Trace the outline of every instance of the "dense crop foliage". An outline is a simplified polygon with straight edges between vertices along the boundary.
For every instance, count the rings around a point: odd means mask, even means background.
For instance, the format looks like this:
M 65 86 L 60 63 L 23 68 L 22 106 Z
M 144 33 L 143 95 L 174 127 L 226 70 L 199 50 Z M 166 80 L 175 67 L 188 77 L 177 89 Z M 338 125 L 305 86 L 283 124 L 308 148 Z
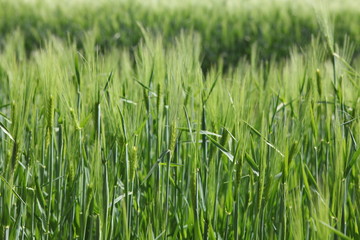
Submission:
M 342 42 L 347 34 L 353 42 L 360 44 L 360 9 L 356 0 L 345 0 L 339 1 L 325 0 L 323 6 L 311 1 L 301 1 L 279 0 L 272 1 L 256 0 L 217 0 L 195 1 L 189 0 L 175 1 L 155 0 L 151 1 L 133 0 L 100 0 L 89 3 L 89 0 L 63 0 L 58 3 L 48 0 L 20 0 L 16 1 L 0 0 L 0 33 L 4 38 L 15 29 L 21 30 L 26 38 L 25 47 L 27 52 L 44 45 L 49 36 L 54 35 L 65 40 L 71 39 L 77 43 L 78 47 L 83 48 L 84 33 L 90 30 L 94 32 L 96 44 L 100 49 L 111 48 L 111 46 L 132 47 L 136 46 L 142 37 L 141 26 L 152 32 L 160 33 L 167 42 L 176 37 L 180 31 L 186 31 L 195 30 L 202 38 L 202 64 L 207 69 L 210 65 L 218 62 L 219 57 L 223 58 L 225 65 L 236 64 L 240 56 L 251 56 L 251 46 L 256 42 L 262 59 L 288 56 L 289 48 L 295 46 L 303 46 L 310 43 L 312 35 L 318 36 L 319 32 L 318 23 L 319 15 L 324 13 L 332 19 L 336 42 Z
M 359 239 L 360 211 L 359 114 L 360 108 L 360 61 L 354 57 L 357 30 L 345 15 L 333 33 L 322 16 L 314 17 L 303 8 L 289 15 L 290 5 L 277 5 L 264 14 L 252 15 L 259 8 L 237 9 L 244 15 L 237 15 L 235 6 L 228 15 L 215 8 L 200 4 L 191 9 L 190 1 L 177 5 L 168 12 L 161 8 L 139 6 L 139 15 L 127 1 L 117 14 L 115 9 L 105 3 L 85 6 L 83 11 L 62 5 L 60 9 L 28 3 L 31 10 L 25 10 L 24 6 L 2 1 L 15 15 L 34 20 L 33 30 L 24 27 L 25 21 L 3 13 L 0 30 L 5 33 L 0 54 L 0 239 Z M 245 41 L 246 19 L 253 16 L 253 27 L 266 30 L 250 32 L 252 40 L 243 46 L 235 41 Z M 117 43 L 108 42 L 114 28 L 113 24 L 125 24 Z M 294 22 L 294 28 L 271 28 L 287 18 Z M 202 9 L 209 11 L 223 24 L 218 33 L 217 23 L 211 22 Z M 124 20 L 132 14 L 145 21 L 138 25 L 132 19 Z M 74 19 L 67 32 L 63 29 L 68 19 Z M 204 71 L 203 61 L 216 63 Z M 300 30 L 307 25 L 305 33 L 289 34 Z M 342 7 L 342 11 L 355 12 L 359 10 Z M 161 25 L 164 32 L 153 33 Z M 225 27 L 239 24 L 237 30 Z M 311 38 L 313 30 L 321 34 Z M 222 54 L 227 52 L 234 54 L 228 58 Z M 96 21 L 95 30 L 87 32 Z M 345 37 L 344 32 L 348 33 L 355 38 Z M 36 7 L 45 11 L 35 12 Z

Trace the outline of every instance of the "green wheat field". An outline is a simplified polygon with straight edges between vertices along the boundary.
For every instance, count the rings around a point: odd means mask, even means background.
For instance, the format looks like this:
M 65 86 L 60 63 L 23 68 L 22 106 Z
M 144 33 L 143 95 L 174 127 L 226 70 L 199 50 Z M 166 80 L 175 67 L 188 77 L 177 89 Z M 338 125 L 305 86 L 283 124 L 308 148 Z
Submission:
M 180 1 L 100 0 L 53 1 L 47 0 L 0 0 L 0 239 L 193 239 L 197 240 L 254 239 L 360 239 L 360 75 L 360 6 L 358 0 L 308 1 L 274 0 L 184 0 Z

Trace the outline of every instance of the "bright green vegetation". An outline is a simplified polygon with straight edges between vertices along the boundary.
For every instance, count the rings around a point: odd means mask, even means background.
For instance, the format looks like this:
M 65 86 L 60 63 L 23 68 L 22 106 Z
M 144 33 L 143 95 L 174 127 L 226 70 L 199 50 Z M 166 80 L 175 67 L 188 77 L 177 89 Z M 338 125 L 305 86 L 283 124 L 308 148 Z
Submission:
M 62 0 L 56 5 L 53 0 L 0 0 L 0 33 L 2 37 L 6 36 L 15 29 L 20 29 L 26 38 L 25 47 L 27 52 L 45 45 L 47 39 L 52 35 L 68 40 L 75 41 L 78 47 L 83 47 L 84 32 L 95 30 L 94 35 L 96 43 L 100 48 L 111 48 L 111 46 L 130 47 L 136 46 L 142 37 L 140 25 L 152 32 L 159 32 L 167 43 L 182 31 L 195 30 L 202 38 L 202 63 L 206 68 L 212 64 L 217 63 L 219 56 L 223 58 L 225 65 L 237 63 L 239 57 L 251 55 L 251 46 L 256 43 L 263 59 L 288 56 L 289 48 L 293 46 L 303 46 L 311 43 L 311 35 L 319 35 L 318 14 L 324 12 L 333 20 L 335 41 L 341 43 L 347 34 L 354 43 L 360 44 L 360 8 L 357 0 L 270 0 L 182 0 L 178 1 L 154 0 L 99 0 L 91 2 L 91 0 Z M 1 38 L 0 44 L 4 43 L 5 38 Z M 323 1 L 323 6 L 316 3 Z M 356 55 L 360 53 L 357 48 Z
M 85 33 L 78 39 L 71 33 L 69 40 L 58 34 L 60 30 L 49 31 L 54 35 L 40 36 L 39 46 L 28 42 L 28 32 L 20 27 L 15 31 L 10 21 L 2 22 L 1 29 L 6 32 L 0 55 L 0 239 L 360 239 L 360 205 L 360 123 L 358 119 L 360 108 L 360 61 L 354 55 L 358 49 L 351 43 L 359 41 L 330 29 L 319 17 L 321 27 L 313 26 L 321 35 L 310 38 L 297 36 L 305 44 L 300 47 L 292 46 L 292 40 L 281 48 L 274 45 L 263 48 L 272 37 L 262 42 L 260 36 L 229 62 L 221 53 L 239 48 L 232 41 L 232 29 L 228 29 L 225 35 L 203 35 L 215 25 L 205 23 L 206 15 L 196 14 L 204 6 L 196 5 L 192 18 L 204 19 L 203 25 L 178 31 L 154 34 L 137 25 L 132 30 L 141 36 L 141 42 L 128 38 L 129 43 L 99 43 L 100 29 Z M 168 17 L 161 7 L 156 14 L 171 22 L 164 22 L 164 28 L 171 29 L 172 16 L 191 12 L 185 3 L 176 7 Z M 283 18 L 275 18 L 276 6 L 269 11 L 270 20 L 260 14 L 254 16 L 257 28 Z M 62 28 L 63 15 L 56 16 L 43 12 L 49 26 Z M 20 13 L 36 20 L 35 6 L 28 12 L 19 5 Z M 209 7 L 217 16 L 228 22 L 234 17 Z M 310 22 L 315 21 L 304 8 L 297 16 Z M 110 17 L 99 8 L 99 16 L 90 11 L 95 17 Z M 211 36 L 228 42 L 212 43 Z M 140 17 L 146 15 L 145 7 L 140 10 Z M 210 44 L 216 45 L 212 58 Z M 203 67 L 204 60 L 215 65 Z M 351 24 L 341 30 L 351 32 Z M 79 29 L 87 29 L 79 23 Z M 35 35 L 42 33 L 36 28 Z

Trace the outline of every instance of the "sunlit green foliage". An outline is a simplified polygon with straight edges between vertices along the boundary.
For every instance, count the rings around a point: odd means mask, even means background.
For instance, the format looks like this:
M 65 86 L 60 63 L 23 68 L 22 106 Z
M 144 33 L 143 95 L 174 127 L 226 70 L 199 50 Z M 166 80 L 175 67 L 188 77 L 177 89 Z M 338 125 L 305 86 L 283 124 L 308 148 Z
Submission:
M 262 29 L 286 19 L 295 19 L 295 30 L 302 27 L 301 18 L 317 33 L 313 37 L 300 35 L 279 47 L 273 37 L 286 39 L 288 32 L 264 31 L 269 34 L 264 43 L 258 32 L 252 32 L 254 39 L 242 47 L 236 44 L 236 36 L 247 28 L 230 29 L 225 33 L 212 33 L 216 28 L 206 14 L 197 11 L 210 11 L 223 21 L 239 21 L 240 26 L 258 7 L 238 8 L 245 16 L 226 14 L 217 9 L 199 4 L 192 10 L 186 1 L 167 12 L 162 8 L 152 7 L 149 12 L 162 17 L 164 32 L 151 33 L 151 21 L 137 25 L 131 20 L 129 31 L 118 44 L 106 42 L 111 31 L 104 28 L 106 24 L 115 24 L 122 13 L 137 13 L 128 2 L 120 3 L 128 6 L 116 16 L 105 12 L 117 12 L 108 5 L 86 5 L 78 16 L 73 9 L 53 15 L 46 12 L 35 13 L 36 4 L 27 12 L 23 5 L 13 6 L 20 10 L 19 15 L 43 21 L 45 32 L 40 32 L 41 26 L 34 25 L 34 31 L 23 29 L 19 18 L 19 29 L 15 30 L 9 20 L 1 23 L 0 30 L 7 33 L 0 54 L 0 239 L 340 239 L 359 239 L 360 193 L 359 133 L 360 124 L 358 120 L 360 89 L 359 61 L 354 55 L 358 39 L 345 37 L 325 21 L 318 20 L 303 8 L 292 18 L 286 11 L 275 7 L 264 14 L 254 15 L 252 25 Z M 66 17 L 63 13 L 77 19 L 69 29 L 69 39 L 60 34 Z M 93 21 L 86 23 L 87 15 L 98 19 L 99 25 L 91 32 Z M 136 18 L 151 18 L 143 5 Z M 191 19 L 182 32 L 173 23 L 184 24 L 185 16 Z M 241 50 L 229 60 L 219 53 Z M 215 64 L 205 68 L 204 60 Z M 352 34 L 351 27 L 341 29 Z M 284 17 L 275 18 L 277 10 Z M 82 36 L 77 40 L 77 29 Z M 52 35 L 47 35 L 48 26 Z M 3 19 L 13 17 L 1 15 Z

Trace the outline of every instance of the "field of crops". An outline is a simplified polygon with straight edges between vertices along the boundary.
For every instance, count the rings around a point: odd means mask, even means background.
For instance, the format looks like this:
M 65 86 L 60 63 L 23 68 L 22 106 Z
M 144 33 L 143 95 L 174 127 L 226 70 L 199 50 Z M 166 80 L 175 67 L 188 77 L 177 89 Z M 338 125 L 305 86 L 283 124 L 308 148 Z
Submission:
M 283 0 L 270 1 L 260 0 L 143 1 L 84 0 L 51 2 L 36 0 L 0 1 L 0 239 L 236 239 L 360 239 L 360 129 L 360 8 L 356 0 L 312 2 Z

